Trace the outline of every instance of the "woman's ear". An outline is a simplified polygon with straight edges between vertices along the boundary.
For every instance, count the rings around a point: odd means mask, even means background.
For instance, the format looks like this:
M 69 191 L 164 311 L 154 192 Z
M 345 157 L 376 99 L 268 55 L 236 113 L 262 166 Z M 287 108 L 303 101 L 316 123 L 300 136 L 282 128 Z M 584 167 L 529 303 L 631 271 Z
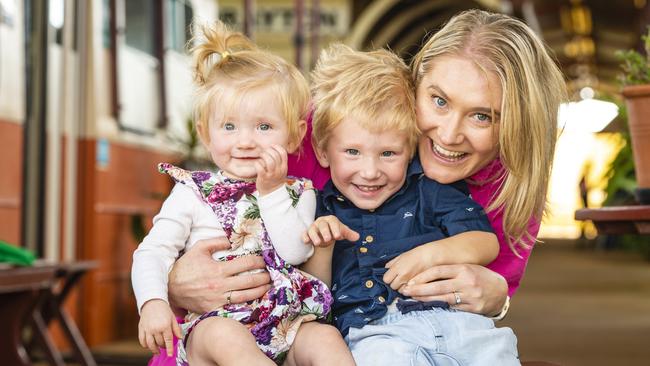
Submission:
M 295 141 L 292 141 L 288 144 L 288 148 L 287 152 L 291 154 L 292 153 L 294 153 L 299 150 L 300 146 L 302 143 L 304 138 L 307 131 L 307 124 L 305 120 L 301 120 L 299 121 L 298 122 L 298 134 L 299 138 Z

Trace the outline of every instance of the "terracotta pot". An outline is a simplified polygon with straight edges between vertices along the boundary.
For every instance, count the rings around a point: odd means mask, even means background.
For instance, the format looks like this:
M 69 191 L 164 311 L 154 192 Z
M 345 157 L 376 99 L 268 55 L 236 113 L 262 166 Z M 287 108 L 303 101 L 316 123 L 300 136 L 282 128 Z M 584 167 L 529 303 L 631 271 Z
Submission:
M 642 203 L 648 199 L 648 191 L 650 191 L 650 84 L 638 85 L 624 87 L 622 93 L 625 98 L 628 111 L 628 126 L 630 131 L 635 167 L 636 178 L 638 183 L 637 198 Z

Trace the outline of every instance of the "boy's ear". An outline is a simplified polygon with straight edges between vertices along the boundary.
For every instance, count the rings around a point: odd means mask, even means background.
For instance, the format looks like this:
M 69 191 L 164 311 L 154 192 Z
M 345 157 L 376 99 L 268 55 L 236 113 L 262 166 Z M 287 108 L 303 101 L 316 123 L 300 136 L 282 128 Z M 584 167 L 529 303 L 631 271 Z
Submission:
M 291 142 L 288 146 L 288 153 L 293 153 L 299 150 L 300 146 L 301 145 L 307 131 L 307 123 L 305 120 L 302 120 L 298 121 L 298 131 L 299 139 L 297 139 L 297 142 Z
M 315 155 L 320 165 L 324 168 L 329 168 L 330 164 L 328 159 L 327 154 L 324 148 L 319 147 L 319 145 L 316 141 L 312 140 L 312 146 L 315 153 Z

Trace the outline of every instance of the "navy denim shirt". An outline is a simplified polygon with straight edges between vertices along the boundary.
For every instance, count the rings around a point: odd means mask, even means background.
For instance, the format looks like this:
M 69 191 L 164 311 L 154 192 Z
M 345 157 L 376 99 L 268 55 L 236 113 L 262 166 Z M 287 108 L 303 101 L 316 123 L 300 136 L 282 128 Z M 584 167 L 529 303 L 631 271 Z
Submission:
M 333 312 L 335 324 L 345 337 L 349 327 L 361 328 L 370 321 L 381 318 L 386 312 L 388 305 L 401 295 L 383 282 L 382 277 L 386 271 L 385 264 L 396 256 L 422 244 L 469 231 L 493 232 L 482 207 L 468 197 L 466 187 L 463 182 L 452 185 L 443 185 L 425 177 L 419 160 L 416 156 L 409 166 L 404 186 L 373 212 L 357 208 L 336 189 L 330 179 L 318 197 L 317 216 L 334 215 L 345 224 L 360 234 L 358 242 L 337 241 L 334 248 L 332 267 L 332 291 L 334 298 Z

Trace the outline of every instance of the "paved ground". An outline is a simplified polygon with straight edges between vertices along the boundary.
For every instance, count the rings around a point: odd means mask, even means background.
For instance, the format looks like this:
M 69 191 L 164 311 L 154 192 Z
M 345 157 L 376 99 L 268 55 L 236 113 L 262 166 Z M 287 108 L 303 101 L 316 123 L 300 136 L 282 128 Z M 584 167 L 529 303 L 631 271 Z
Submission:
M 650 263 L 628 253 L 601 252 L 576 248 L 574 244 L 547 243 L 535 249 L 520 291 L 515 296 L 509 316 L 502 324 L 513 327 L 519 339 L 519 352 L 522 360 L 543 360 L 565 365 L 650 365 Z
M 537 247 L 533 253 L 522 287 L 513 300 L 510 313 L 501 325 L 512 326 L 519 338 L 519 350 L 522 361 L 535 361 L 544 360 L 565 366 L 634 365 L 650 365 L 650 262 L 646 262 L 633 254 L 616 252 L 601 252 L 590 249 L 577 249 L 573 242 L 566 243 L 548 242 Z M 135 341 L 125 341 L 97 349 L 101 356 L 98 360 L 103 365 L 145 365 L 147 353 L 140 348 Z

